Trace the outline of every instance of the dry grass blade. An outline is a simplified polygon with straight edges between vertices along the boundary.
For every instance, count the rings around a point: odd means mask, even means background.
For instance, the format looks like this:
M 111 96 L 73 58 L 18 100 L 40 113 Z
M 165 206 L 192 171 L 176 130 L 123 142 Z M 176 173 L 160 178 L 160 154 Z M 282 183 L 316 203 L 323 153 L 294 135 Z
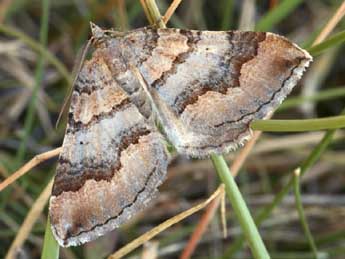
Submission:
M 174 0 L 169 7 L 163 17 L 163 19 L 162 17 L 164 23 L 167 24 L 167 23 L 170 19 L 181 2 L 183 0 Z
M 227 227 L 226 214 L 226 198 L 224 194 L 221 198 L 221 202 L 220 207 L 221 221 L 223 229 L 223 238 L 226 238 L 228 235 Z
M 186 246 L 184 250 L 181 255 L 181 258 L 185 259 L 190 257 L 195 248 L 197 243 L 201 240 L 205 230 L 213 217 L 214 213 L 219 206 L 219 202 L 217 203 L 215 199 L 207 209 L 202 216 Z M 245 146 L 241 151 L 234 161 L 230 169 L 230 171 L 234 177 L 237 175 L 240 169 L 244 163 L 249 154 L 252 150 L 258 138 L 260 137 L 261 133 L 260 131 L 255 131 L 251 139 Z M 222 220 L 224 226 L 226 222 L 223 216 Z M 225 237 L 226 235 L 225 231 L 224 233 Z M 212 216 L 207 217 L 211 214 Z
M 128 29 L 128 19 L 126 9 L 125 1 L 123 0 L 116 0 L 116 8 L 118 16 L 117 19 L 116 19 L 122 31 L 124 31 Z
M 242 9 L 239 21 L 239 27 L 237 27 L 241 30 L 251 30 L 254 28 L 255 24 L 255 12 L 256 14 L 255 1 L 253 0 L 244 0 L 242 4 Z
M 12 185 L 16 194 L 19 194 L 19 196 L 28 207 L 31 207 L 34 201 L 30 196 L 26 195 L 24 189 L 19 185 L 15 183 Z M 0 165 L 0 175 L 2 175 L 4 177 L 8 177 L 9 173 L 8 172 L 5 168 Z
M 41 214 L 50 196 L 53 183 L 53 180 L 51 180 L 42 192 L 35 202 L 31 208 L 19 230 L 16 235 L 16 236 L 9 249 L 5 258 L 7 259 L 11 259 L 16 258 L 16 251 L 22 246 L 24 242 L 27 238 L 31 231 L 34 225 L 38 218 Z
M 2 182 L 0 184 L 0 192 L 15 181 L 37 165 L 45 161 L 46 160 L 56 156 L 61 152 L 62 148 L 63 147 L 60 147 L 37 155 L 33 158 L 27 163 Z
M 205 232 L 210 221 L 213 217 L 221 201 L 222 197 L 223 196 L 219 196 L 211 202 L 208 206 L 207 209 L 199 221 L 194 231 L 180 257 L 180 259 L 186 259 L 190 258 L 194 251 L 200 239 L 200 238 Z
M 249 155 L 260 136 L 261 136 L 262 132 L 260 131 L 255 131 L 252 137 L 242 149 L 233 162 L 231 167 L 230 170 L 232 173 L 234 177 L 238 174 L 245 161 Z
M 204 208 L 208 205 L 214 200 L 224 195 L 224 185 L 220 185 L 216 191 L 205 201 L 169 219 L 147 232 L 120 249 L 115 253 L 110 256 L 109 255 L 109 259 L 113 259 L 120 258 L 126 255 L 141 245 L 168 228 L 173 225 L 179 222 L 200 210 Z
M 325 39 L 333 30 L 343 17 L 344 17 L 345 13 L 345 1 L 343 1 L 343 2 L 332 17 L 324 28 L 318 36 L 313 43 L 313 45 L 316 45 L 320 43 L 325 40 Z
M 156 22 L 152 20 L 150 13 L 145 0 L 140 0 L 141 5 L 147 18 L 148 20 L 149 18 L 149 23 L 152 24 L 153 24 Z

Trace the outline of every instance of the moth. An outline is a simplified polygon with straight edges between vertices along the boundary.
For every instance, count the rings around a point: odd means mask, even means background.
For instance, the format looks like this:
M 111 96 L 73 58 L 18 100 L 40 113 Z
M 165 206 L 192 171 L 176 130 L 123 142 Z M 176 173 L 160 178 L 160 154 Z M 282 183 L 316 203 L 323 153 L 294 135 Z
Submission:
M 50 200 L 49 213 L 53 233 L 60 246 L 75 246 L 95 239 L 119 226 L 145 207 L 156 193 L 166 174 L 169 156 L 166 146 L 165 137 L 169 140 L 179 153 L 191 157 L 206 157 L 213 153 L 228 152 L 243 144 L 251 135 L 250 124 L 253 120 L 264 118 L 277 107 L 297 83 L 312 58 L 307 52 L 285 38 L 269 32 L 219 31 L 198 31 L 194 30 L 142 28 L 127 32 L 103 30 L 92 23 L 92 57 L 84 62 L 77 76 L 72 94 L 67 126 Z M 163 127 L 163 134 L 155 125 L 155 117 Z

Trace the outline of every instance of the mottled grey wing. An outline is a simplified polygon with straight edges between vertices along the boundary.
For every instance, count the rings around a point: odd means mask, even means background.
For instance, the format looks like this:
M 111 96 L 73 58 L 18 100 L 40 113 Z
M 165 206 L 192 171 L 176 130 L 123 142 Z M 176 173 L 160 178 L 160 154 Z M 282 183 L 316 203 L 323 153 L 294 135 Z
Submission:
M 295 85 L 312 59 L 308 53 L 286 39 L 280 36 L 270 33 L 231 31 L 226 32 L 196 31 L 173 29 L 144 29 L 132 32 L 125 37 L 125 44 L 130 47 L 126 57 L 137 67 L 146 82 L 148 90 L 155 105 L 168 137 L 179 152 L 192 156 L 204 157 L 212 153 L 221 153 L 235 148 L 251 135 L 249 125 L 253 119 L 261 119 L 278 106 Z
M 154 194 L 165 177 L 168 162 L 167 153 L 162 137 L 156 130 L 131 102 L 128 96 L 113 79 L 111 72 L 105 62 L 103 50 L 96 50 L 91 60 L 86 61 L 78 77 L 72 96 L 67 128 L 63 144 L 63 149 L 58 161 L 57 170 L 51 198 L 49 212 L 53 233 L 61 246 L 79 245 L 94 239 L 113 229 L 144 207 Z

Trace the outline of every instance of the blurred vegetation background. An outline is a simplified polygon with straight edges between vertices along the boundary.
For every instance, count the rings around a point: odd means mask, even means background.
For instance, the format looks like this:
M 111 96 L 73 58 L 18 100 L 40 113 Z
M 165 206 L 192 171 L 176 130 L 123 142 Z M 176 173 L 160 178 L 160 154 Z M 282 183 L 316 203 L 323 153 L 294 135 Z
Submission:
M 0 180 L 4 179 L 36 155 L 61 146 L 66 123 L 65 116 L 55 130 L 55 124 L 73 77 L 71 72 L 77 59 L 77 53 L 90 36 L 89 24 L 90 20 L 102 27 L 124 31 L 149 25 L 139 0 L 70 0 L 1 0 L 0 5 Z M 172 27 L 206 30 L 229 30 L 236 29 L 270 31 L 283 35 L 304 47 L 308 47 L 343 2 L 338 0 L 214 0 L 183 0 L 167 26 Z M 60 258 L 103 258 L 163 221 L 207 198 L 219 184 L 217 176 L 209 160 L 189 160 L 175 153 L 168 172 L 168 179 L 160 189 L 161 193 L 152 203 L 150 208 L 121 228 L 96 241 L 77 248 L 61 249 Z M 328 148 L 301 180 L 302 201 L 311 232 L 322 258 L 345 258 L 345 130 L 338 130 Z M 290 133 L 263 134 L 246 161 L 237 178 L 241 190 L 253 214 L 265 206 L 270 205 L 274 197 L 287 183 L 296 167 L 300 166 L 323 136 L 322 132 Z M 345 49 L 342 44 L 328 49 L 318 56 L 300 84 L 275 114 L 274 118 L 287 119 L 312 118 L 339 115 L 344 108 L 345 98 Z M 26 216 L 40 194 L 54 175 L 56 163 L 56 158 L 44 162 L 0 193 L 0 258 L 4 258 Z M 311 250 L 303 231 L 295 205 L 295 198 L 291 191 L 262 225 L 260 231 L 272 258 L 312 258 Z M 192 258 L 252 258 L 247 246 L 237 249 L 232 246 L 241 231 L 228 205 L 227 218 L 229 235 L 224 240 L 219 217 L 217 213 L 194 253 Z M 148 245 L 134 251 L 131 255 L 142 258 L 178 258 L 184 248 L 202 213 L 199 212 L 160 234 Z M 18 251 L 18 258 L 39 258 L 42 250 L 47 213 L 46 208 L 39 217 L 23 246 Z M 172 1 L 157 0 L 160 9 L 163 14 Z M 332 33 L 345 31 L 345 22 L 341 20 Z M 230 153 L 226 157 L 231 164 L 237 153 Z

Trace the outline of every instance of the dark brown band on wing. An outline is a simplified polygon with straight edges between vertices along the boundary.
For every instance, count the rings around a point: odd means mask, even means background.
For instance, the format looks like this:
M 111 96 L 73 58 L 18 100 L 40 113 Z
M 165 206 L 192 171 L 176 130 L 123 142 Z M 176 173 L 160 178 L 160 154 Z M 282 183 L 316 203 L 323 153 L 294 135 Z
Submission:
M 145 37 L 144 43 L 142 51 L 142 55 L 138 60 L 136 66 L 139 67 L 143 63 L 149 58 L 153 55 L 152 54 L 153 50 L 157 47 L 159 36 L 157 29 L 153 28 L 148 28 L 144 30 L 143 30 Z
M 187 39 L 188 50 L 184 52 L 181 53 L 175 57 L 172 63 L 172 65 L 170 69 L 162 73 L 162 75 L 152 83 L 152 87 L 156 88 L 157 89 L 166 83 L 166 80 L 171 76 L 175 75 L 177 72 L 177 68 L 178 66 L 186 61 L 193 51 L 196 45 L 201 39 L 200 35 L 203 33 L 200 31 L 196 31 L 195 33 L 191 32 L 193 31 L 180 29 L 181 30 L 177 30 L 180 34 L 184 35 Z
M 66 133 L 67 134 L 71 133 L 72 134 L 73 134 L 78 131 L 85 130 L 89 128 L 93 125 L 97 123 L 101 120 L 108 118 L 113 118 L 114 114 L 120 111 L 126 110 L 130 105 L 132 105 L 129 98 L 128 97 L 124 99 L 118 104 L 113 106 L 111 110 L 107 112 L 103 112 L 99 114 L 95 115 L 93 115 L 89 122 L 85 124 L 80 121 L 75 121 L 74 118 L 73 114 L 71 111 L 68 115 L 68 127 Z
M 73 90 L 76 92 L 80 95 L 83 93 L 90 95 L 92 93 L 98 90 L 100 90 L 106 87 L 108 87 L 112 84 L 112 80 L 104 80 L 103 79 L 102 84 L 100 84 L 94 80 L 89 78 L 85 79 L 79 77 L 76 82 Z M 96 84 L 98 83 L 99 85 Z
M 110 217 L 105 221 L 104 222 L 93 225 L 90 229 L 81 231 L 78 231 L 79 227 L 80 227 L 78 223 L 73 224 L 70 228 L 71 229 L 67 229 L 66 237 L 64 240 L 65 245 L 67 245 L 67 239 L 69 238 L 76 237 L 82 234 L 82 233 L 86 233 L 92 231 L 98 227 L 100 227 L 106 224 L 112 220 L 114 220 L 121 216 L 127 208 L 131 207 L 138 199 L 141 193 L 142 193 L 146 190 L 147 186 L 147 185 L 154 174 L 158 169 L 156 165 L 152 170 L 147 177 L 143 186 L 137 193 L 132 201 L 123 207 L 120 212 L 112 217 Z
M 94 164 L 93 161 L 81 161 L 80 164 L 73 164 L 68 160 L 60 156 L 55 179 L 53 187 L 52 195 L 58 196 L 60 194 L 65 191 L 70 191 L 74 192 L 79 190 L 84 184 L 88 179 L 93 179 L 97 181 L 103 180 L 110 181 L 114 174 L 121 169 L 122 166 L 120 160 L 121 152 L 125 150 L 132 144 L 137 144 L 140 138 L 151 133 L 151 131 L 146 128 L 140 128 L 138 125 L 130 129 L 127 129 L 121 133 L 119 135 L 115 141 L 112 141 L 111 145 L 117 145 L 117 152 L 116 161 L 114 161 L 112 165 L 105 162 L 102 164 Z M 118 143 L 114 142 L 119 139 Z
M 297 58 L 296 61 L 296 65 L 293 66 L 290 70 L 290 74 L 283 80 L 281 85 L 277 90 L 273 92 L 270 98 L 266 101 L 260 104 L 257 109 L 251 112 L 243 114 L 241 117 L 235 120 L 231 120 L 225 121 L 219 124 L 213 126 L 216 128 L 220 127 L 226 124 L 236 123 L 239 122 L 248 116 L 253 115 L 258 112 L 266 105 L 270 104 L 275 98 L 277 94 L 281 92 L 282 89 L 284 89 L 285 84 L 294 73 L 295 70 L 300 67 L 300 64 L 305 60 L 307 60 L 307 58 Z M 286 61 L 289 62 L 291 61 Z
M 247 32 L 238 33 L 240 32 L 227 31 L 227 35 L 229 47 L 225 54 L 223 59 L 218 63 L 220 74 L 216 71 L 210 71 L 208 82 L 201 82 L 198 80 L 193 81 L 190 87 L 189 87 L 176 98 L 174 103 L 173 108 L 178 115 L 182 114 L 186 107 L 197 102 L 198 98 L 209 91 L 215 91 L 224 94 L 226 93 L 228 88 L 240 87 L 240 83 L 239 81 L 242 65 L 254 58 L 257 54 L 260 42 L 264 41 L 266 37 L 266 33 L 258 32 L 259 33 Z

